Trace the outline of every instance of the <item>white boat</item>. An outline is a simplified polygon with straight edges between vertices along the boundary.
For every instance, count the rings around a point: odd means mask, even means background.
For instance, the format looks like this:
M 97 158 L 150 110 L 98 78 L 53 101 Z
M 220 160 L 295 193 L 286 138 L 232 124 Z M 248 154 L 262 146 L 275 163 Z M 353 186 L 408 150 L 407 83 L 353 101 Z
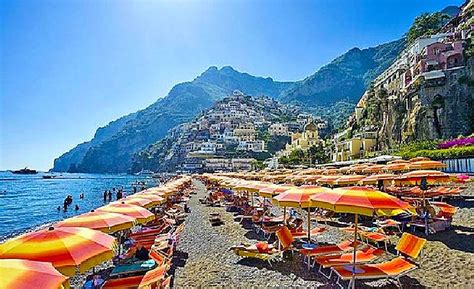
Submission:
M 151 176 L 155 173 L 153 171 L 149 170 L 143 170 L 139 172 L 134 175 L 147 175 Z

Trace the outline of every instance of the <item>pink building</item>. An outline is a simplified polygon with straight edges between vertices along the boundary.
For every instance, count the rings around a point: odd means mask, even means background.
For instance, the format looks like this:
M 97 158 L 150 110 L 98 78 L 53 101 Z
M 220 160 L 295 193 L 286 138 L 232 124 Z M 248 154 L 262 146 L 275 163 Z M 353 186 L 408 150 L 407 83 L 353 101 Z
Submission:
M 454 67 L 458 67 L 463 65 L 463 41 L 457 41 L 450 43 L 444 43 L 438 42 L 431 44 L 426 47 L 422 53 L 423 57 L 420 62 L 420 67 L 421 73 L 429 71 L 438 70 L 444 70 L 449 69 Z

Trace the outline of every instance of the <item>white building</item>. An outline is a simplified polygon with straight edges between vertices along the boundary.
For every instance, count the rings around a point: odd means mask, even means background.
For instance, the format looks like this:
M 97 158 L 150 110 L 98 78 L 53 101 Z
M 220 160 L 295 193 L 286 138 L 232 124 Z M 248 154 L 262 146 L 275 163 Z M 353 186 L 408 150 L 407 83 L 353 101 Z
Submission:
M 265 147 L 265 142 L 262 140 L 255 140 L 253 141 L 240 141 L 237 147 L 237 150 L 245 151 L 262 152 L 265 150 L 264 145 Z
M 273 136 L 287 136 L 289 135 L 287 126 L 281 123 L 273 123 L 275 124 L 270 125 L 268 129 L 269 134 Z

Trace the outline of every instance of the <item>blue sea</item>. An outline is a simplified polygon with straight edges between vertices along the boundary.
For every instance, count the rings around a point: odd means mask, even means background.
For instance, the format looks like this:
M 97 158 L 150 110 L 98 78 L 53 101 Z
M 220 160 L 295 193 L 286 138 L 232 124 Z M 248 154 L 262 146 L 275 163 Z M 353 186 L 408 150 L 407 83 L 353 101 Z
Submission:
M 35 175 L 17 175 L 10 172 L 0 172 L 0 241 L 4 239 L 38 226 L 47 224 L 89 211 L 103 205 L 103 191 L 122 186 L 127 195 L 131 194 L 135 181 L 145 181 L 147 187 L 156 185 L 153 179 L 142 176 L 101 174 L 72 174 L 66 173 L 58 174 L 52 179 L 42 179 L 43 172 Z M 68 195 L 72 195 L 73 203 L 65 213 L 62 208 L 64 198 Z M 80 193 L 84 193 L 84 199 L 79 199 Z M 79 205 L 79 210 L 75 211 L 75 204 Z M 61 210 L 57 210 L 57 206 L 61 206 Z

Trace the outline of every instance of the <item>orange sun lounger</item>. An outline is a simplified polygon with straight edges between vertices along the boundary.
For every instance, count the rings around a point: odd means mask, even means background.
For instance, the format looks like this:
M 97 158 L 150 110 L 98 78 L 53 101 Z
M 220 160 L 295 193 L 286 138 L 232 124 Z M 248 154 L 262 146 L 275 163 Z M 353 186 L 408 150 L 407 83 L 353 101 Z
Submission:
M 293 238 L 299 239 L 300 238 L 304 238 L 308 236 L 308 232 L 304 230 L 301 231 L 293 232 L 292 233 Z M 312 235 L 310 236 L 315 236 L 315 235 L 323 232 L 327 229 L 325 228 L 318 227 L 311 229 L 310 233 Z
M 340 255 L 324 256 L 316 257 L 315 261 L 319 266 L 319 272 L 324 275 L 321 269 L 325 268 L 343 265 L 350 265 L 353 261 L 353 252 L 348 252 Z M 356 263 L 366 263 L 372 261 L 376 259 L 384 253 L 384 251 L 380 249 L 368 246 L 362 250 L 356 250 Z M 331 278 L 332 270 L 329 275 L 325 277 Z
M 294 239 L 290 231 L 287 227 L 283 227 L 277 231 L 276 235 L 279 241 L 280 246 L 279 250 L 267 243 L 268 247 L 268 251 L 264 252 L 260 252 L 255 245 L 247 246 L 237 246 L 231 247 L 231 251 L 232 249 L 236 255 L 246 258 L 255 258 L 260 259 L 266 261 L 271 265 L 271 260 L 276 257 L 281 255 L 285 251 L 290 250 Z
M 419 267 L 408 258 L 416 259 L 420 253 L 427 240 L 407 233 L 403 233 L 402 237 L 396 247 L 397 253 L 404 255 L 395 258 L 389 261 L 375 264 L 358 265 L 354 266 L 350 265 L 332 267 L 333 272 L 339 277 L 337 282 L 342 288 L 342 285 L 338 282 L 350 280 L 348 287 L 351 287 L 352 283 L 359 279 L 359 280 L 368 279 L 382 279 L 380 278 L 394 279 L 401 288 L 400 277 Z

